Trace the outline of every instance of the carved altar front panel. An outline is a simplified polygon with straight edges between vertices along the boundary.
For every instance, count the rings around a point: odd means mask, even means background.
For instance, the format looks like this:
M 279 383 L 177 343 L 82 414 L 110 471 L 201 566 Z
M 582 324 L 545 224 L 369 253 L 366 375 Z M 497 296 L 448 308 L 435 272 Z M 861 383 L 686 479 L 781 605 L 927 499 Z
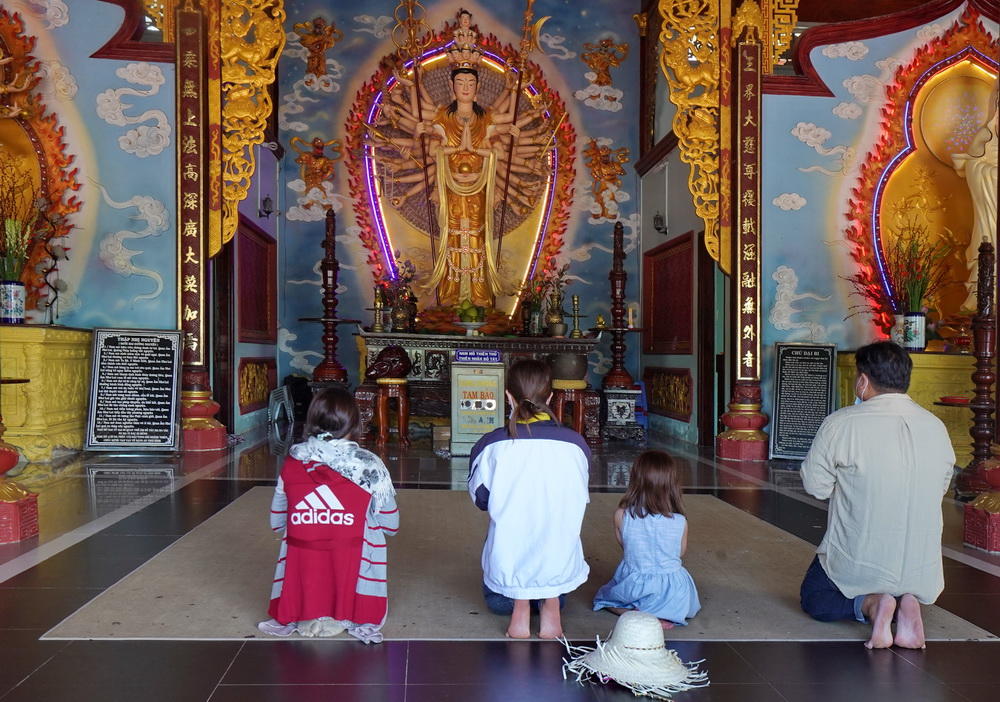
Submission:
M 648 412 L 665 416 L 685 422 L 689 422 L 691 418 L 693 389 L 690 369 L 684 368 L 656 367 L 645 367 L 643 376 L 643 380 L 646 385 Z

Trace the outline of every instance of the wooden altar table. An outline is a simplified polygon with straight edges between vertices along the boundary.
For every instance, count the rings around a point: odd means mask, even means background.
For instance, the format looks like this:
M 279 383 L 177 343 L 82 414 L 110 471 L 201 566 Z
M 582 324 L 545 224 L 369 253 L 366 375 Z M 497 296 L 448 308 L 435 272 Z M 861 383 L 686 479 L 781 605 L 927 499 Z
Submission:
M 506 367 L 516 359 L 528 357 L 544 358 L 552 354 L 589 354 L 601 340 L 600 334 L 585 338 L 521 337 L 506 336 L 500 337 L 394 333 L 375 333 L 360 328 L 355 336 L 360 358 L 359 377 L 363 377 L 368 364 L 387 346 L 396 345 L 402 347 L 410 358 L 413 367 L 407 378 L 409 382 L 411 415 L 438 417 L 450 417 L 450 365 L 456 349 L 495 349 L 500 351 Z

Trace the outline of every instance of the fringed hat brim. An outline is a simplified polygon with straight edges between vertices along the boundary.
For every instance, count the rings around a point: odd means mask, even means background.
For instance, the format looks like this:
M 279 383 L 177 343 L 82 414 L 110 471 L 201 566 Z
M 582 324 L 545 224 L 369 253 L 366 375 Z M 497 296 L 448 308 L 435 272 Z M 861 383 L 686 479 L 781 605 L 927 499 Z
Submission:
M 700 661 L 684 664 L 675 651 L 665 648 L 643 653 L 640 661 L 636 655 L 624 654 L 617 647 L 603 643 L 597 638 L 596 648 L 582 647 L 572 647 L 564 641 L 568 652 L 572 658 L 564 661 L 563 674 L 567 678 L 567 672 L 575 674 L 579 683 L 596 676 L 602 683 L 611 680 L 639 695 L 644 695 L 659 699 L 670 699 L 673 694 L 694 688 L 707 686 L 709 682 L 707 673 L 698 671 L 697 667 Z

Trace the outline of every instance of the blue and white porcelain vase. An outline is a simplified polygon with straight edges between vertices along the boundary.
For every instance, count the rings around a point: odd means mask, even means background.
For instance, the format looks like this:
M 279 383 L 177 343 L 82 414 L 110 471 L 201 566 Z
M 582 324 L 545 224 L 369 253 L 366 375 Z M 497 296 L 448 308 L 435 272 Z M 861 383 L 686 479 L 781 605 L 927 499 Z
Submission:
M 20 281 L 6 281 L 0 281 L 0 323 L 13 324 L 23 324 L 25 320 L 25 310 L 26 292 L 24 283 Z
M 903 336 L 903 347 L 909 351 L 923 351 L 926 346 L 926 317 L 924 312 L 908 312 L 904 315 Z

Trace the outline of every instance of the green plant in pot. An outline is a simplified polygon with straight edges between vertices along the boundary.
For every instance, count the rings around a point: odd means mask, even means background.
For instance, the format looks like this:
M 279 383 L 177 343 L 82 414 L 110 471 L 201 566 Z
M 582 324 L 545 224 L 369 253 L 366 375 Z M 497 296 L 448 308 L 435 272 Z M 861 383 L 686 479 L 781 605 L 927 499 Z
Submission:
M 902 339 L 904 347 L 911 350 L 922 350 L 926 345 L 926 306 L 945 288 L 954 283 L 950 278 L 948 258 L 954 249 L 950 244 L 942 240 L 933 240 L 928 236 L 927 227 L 912 220 L 891 235 L 885 247 L 886 268 L 899 305 L 904 309 L 897 310 L 904 315 Z
M 0 323 L 23 323 L 24 319 L 26 292 L 21 277 L 30 254 L 32 242 L 48 204 L 38 197 L 38 192 L 29 175 L 16 170 L 16 165 L 11 158 L 5 155 L 0 161 Z

